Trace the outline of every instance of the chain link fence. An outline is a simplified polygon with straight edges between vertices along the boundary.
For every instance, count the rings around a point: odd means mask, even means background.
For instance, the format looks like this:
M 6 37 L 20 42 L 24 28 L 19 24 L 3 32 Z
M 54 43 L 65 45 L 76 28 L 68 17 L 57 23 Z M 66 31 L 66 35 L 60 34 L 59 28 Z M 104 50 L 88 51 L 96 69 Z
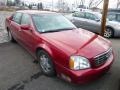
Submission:
M 13 12 L 0 11 L 0 43 L 7 42 L 8 40 L 7 36 L 7 32 L 5 28 L 5 19 L 13 13 Z

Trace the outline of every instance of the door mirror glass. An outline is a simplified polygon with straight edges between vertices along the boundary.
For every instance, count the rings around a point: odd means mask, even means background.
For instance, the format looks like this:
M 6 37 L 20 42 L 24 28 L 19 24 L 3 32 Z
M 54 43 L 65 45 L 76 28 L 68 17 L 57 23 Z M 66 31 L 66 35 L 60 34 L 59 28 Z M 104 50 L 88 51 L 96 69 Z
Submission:
M 21 25 L 21 29 L 24 30 L 30 30 L 30 25 Z
M 101 20 L 99 19 L 95 19 L 96 22 L 99 22 Z

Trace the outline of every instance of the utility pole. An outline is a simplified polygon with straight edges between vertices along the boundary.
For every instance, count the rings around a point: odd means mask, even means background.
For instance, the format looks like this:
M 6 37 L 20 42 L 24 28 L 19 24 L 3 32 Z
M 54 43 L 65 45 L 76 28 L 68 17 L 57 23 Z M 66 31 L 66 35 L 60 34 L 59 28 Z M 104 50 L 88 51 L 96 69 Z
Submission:
M 106 21 L 108 9 L 109 0 L 104 0 L 103 8 L 102 15 L 101 28 L 101 36 L 104 36 L 104 33 L 106 29 Z

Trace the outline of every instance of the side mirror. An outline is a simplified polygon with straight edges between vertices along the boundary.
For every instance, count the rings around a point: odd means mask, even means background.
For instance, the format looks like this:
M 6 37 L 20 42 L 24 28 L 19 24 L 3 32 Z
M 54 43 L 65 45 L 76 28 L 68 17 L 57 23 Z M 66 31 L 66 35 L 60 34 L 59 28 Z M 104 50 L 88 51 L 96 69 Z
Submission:
M 22 25 L 20 26 L 22 30 L 30 30 L 30 25 Z
M 101 20 L 99 19 L 94 20 L 97 22 L 98 22 Z
M 13 18 L 13 16 L 11 16 L 7 19 L 12 20 Z

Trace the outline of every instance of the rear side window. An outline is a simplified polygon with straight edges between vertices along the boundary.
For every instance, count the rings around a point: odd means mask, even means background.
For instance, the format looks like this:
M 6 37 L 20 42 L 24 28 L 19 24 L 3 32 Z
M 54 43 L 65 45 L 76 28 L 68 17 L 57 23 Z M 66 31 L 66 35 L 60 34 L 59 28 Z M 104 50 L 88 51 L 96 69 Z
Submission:
M 82 12 L 76 12 L 72 15 L 75 17 L 84 18 L 84 13 Z
M 14 21 L 19 24 L 20 24 L 20 22 L 22 14 L 20 13 L 15 13 L 13 16 L 13 21 Z
M 29 15 L 28 14 L 24 14 L 22 15 L 21 24 L 27 24 L 27 25 L 31 24 L 31 19 Z

